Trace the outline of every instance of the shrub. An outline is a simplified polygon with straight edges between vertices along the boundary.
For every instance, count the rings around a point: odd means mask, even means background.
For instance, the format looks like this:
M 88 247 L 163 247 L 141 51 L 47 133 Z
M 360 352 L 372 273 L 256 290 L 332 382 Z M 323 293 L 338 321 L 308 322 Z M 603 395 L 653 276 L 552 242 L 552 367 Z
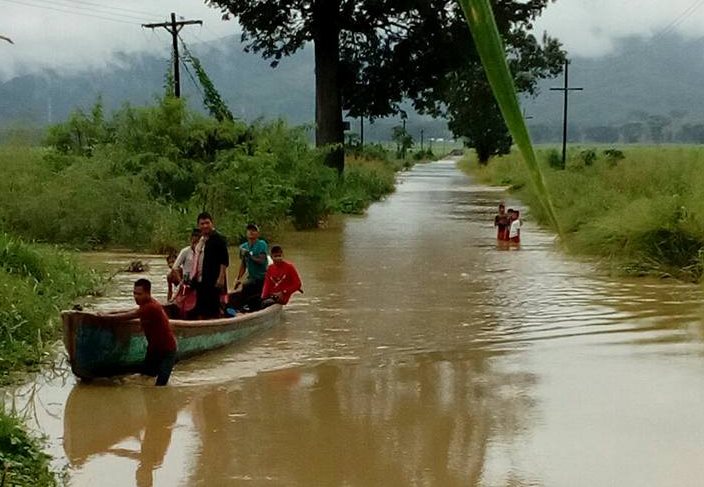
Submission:
M 42 443 L 28 434 L 25 428 L 18 419 L 0 410 L 0 465 L 3 471 L 3 484 L 14 486 L 52 487 L 58 485 L 55 477 L 50 468 L 50 457 L 41 451 Z
M 597 159 L 597 155 L 595 150 L 591 149 L 585 149 L 580 152 L 579 157 L 583 164 L 587 167 L 592 166 Z
M 546 154 L 546 158 L 548 166 L 554 169 L 562 169 L 562 158 L 560 154 L 557 150 L 553 149 Z

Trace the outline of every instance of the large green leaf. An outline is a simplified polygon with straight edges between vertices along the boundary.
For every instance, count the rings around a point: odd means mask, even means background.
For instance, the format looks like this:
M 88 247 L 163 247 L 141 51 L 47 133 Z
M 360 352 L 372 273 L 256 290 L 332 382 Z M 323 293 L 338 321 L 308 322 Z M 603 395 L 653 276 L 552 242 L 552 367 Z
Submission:
M 545 181 L 537 160 L 531 140 L 521 112 L 515 88 L 506 58 L 504 46 L 500 36 L 489 0 L 458 0 L 465 14 L 477 50 L 506 124 L 522 154 L 537 192 L 554 229 L 562 237 L 562 232 L 553 207 Z

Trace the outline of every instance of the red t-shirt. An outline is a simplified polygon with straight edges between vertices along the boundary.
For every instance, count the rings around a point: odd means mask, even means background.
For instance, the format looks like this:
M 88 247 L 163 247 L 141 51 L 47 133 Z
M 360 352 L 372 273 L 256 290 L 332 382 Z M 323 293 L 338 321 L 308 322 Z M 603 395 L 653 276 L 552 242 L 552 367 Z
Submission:
M 282 296 L 279 302 L 286 305 L 292 294 L 301 290 L 302 283 L 295 267 L 291 263 L 284 261 L 272 264 L 268 267 L 265 275 L 264 286 L 262 292 L 262 299 L 272 296 L 275 293 L 281 292 Z
M 177 350 L 176 338 L 170 325 L 168 317 L 160 303 L 153 299 L 139 307 L 138 315 L 140 320 L 140 323 L 148 343 L 148 351 L 153 352 L 172 352 Z

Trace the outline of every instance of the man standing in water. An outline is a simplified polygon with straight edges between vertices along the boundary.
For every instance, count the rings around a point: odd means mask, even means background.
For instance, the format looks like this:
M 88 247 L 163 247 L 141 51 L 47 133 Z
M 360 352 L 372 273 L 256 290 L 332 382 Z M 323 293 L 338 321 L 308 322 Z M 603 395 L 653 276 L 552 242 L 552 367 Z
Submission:
M 165 386 L 168 382 L 176 360 L 177 342 L 167 316 L 162 306 L 151 296 L 151 282 L 146 279 L 139 279 L 134 283 L 133 295 L 136 303 L 139 307 L 135 310 L 115 313 L 99 314 L 103 319 L 114 320 L 130 320 L 138 318 L 147 341 L 147 350 L 141 374 L 156 378 L 155 386 Z
M 204 240 L 202 269 L 200 273 L 200 279 L 197 285 L 197 301 L 195 311 L 197 317 L 203 319 L 216 318 L 220 316 L 220 299 L 222 295 L 227 293 L 227 284 L 226 275 L 229 264 L 229 257 L 226 238 L 215 230 L 213 219 L 209 213 L 203 212 L 197 218 L 198 227 Z

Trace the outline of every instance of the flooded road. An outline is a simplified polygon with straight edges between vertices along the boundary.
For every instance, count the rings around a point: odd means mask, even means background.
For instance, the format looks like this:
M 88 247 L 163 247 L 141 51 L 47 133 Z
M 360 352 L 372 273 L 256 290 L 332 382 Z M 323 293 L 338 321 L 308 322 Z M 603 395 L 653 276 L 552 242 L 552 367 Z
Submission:
M 474 184 L 449 161 L 419 166 L 402 176 L 396 193 L 361 217 L 346 218 L 324 230 L 287 234 L 282 241 L 287 258 L 297 263 L 306 293 L 294 297 L 279 327 L 238 345 L 178 364 L 169 388 L 158 390 L 132 380 L 80 385 L 62 365 L 8 396 L 48 438 L 58 465 L 66 464 L 74 486 L 227 486 L 231 485 L 340 486 L 632 486 L 696 486 L 704 480 L 704 348 L 703 295 L 699 287 L 674 282 L 606 277 L 588 263 L 579 262 L 555 250 L 552 236 L 536 227 L 528 215 L 521 251 L 497 251 L 491 222 L 501 191 Z M 120 274 L 100 306 L 114 305 L 118 294 L 128 303 L 133 275 Z M 89 257 L 121 267 L 134 256 L 110 254 Z M 160 257 L 150 257 L 151 274 L 162 283 L 166 265 Z

